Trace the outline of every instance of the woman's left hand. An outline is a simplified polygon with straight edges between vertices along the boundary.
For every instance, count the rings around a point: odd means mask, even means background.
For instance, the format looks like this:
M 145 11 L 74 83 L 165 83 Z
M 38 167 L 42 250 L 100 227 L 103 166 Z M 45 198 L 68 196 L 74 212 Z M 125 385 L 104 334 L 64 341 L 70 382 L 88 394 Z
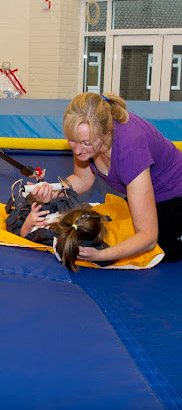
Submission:
M 81 247 L 80 245 L 79 250 L 78 259 L 92 261 L 101 261 L 102 259 L 102 250 L 97 250 L 96 248 L 92 247 Z

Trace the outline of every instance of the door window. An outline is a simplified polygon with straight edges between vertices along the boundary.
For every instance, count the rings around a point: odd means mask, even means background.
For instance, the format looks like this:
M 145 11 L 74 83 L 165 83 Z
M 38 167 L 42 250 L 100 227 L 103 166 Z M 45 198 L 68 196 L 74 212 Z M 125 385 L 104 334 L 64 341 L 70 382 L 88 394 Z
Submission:
M 87 73 L 87 90 L 90 92 L 94 92 L 100 94 L 100 89 L 101 69 L 101 53 L 95 53 L 91 52 L 93 53 L 89 53 L 89 59 Z
M 154 35 L 150 36 L 116 36 L 114 42 L 113 76 L 112 77 L 112 91 L 127 100 L 159 100 L 162 56 L 162 40 L 161 36 Z
M 85 63 L 84 70 L 84 80 L 83 91 L 85 92 L 89 91 L 94 92 L 101 94 L 103 93 L 104 73 L 105 50 L 105 36 L 89 36 L 91 37 L 86 37 L 85 42 L 85 48 L 84 59 Z
M 181 75 L 182 71 L 182 46 L 173 46 L 172 66 L 171 71 L 171 79 L 170 96 L 170 100 L 173 101 L 182 101 L 182 79 Z
M 148 66 L 148 55 L 152 56 L 153 46 L 123 46 L 122 50 L 121 63 L 120 93 L 123 98 L 127 100 L 150 100 L 151 81 L 152 75 L 152 65 Z

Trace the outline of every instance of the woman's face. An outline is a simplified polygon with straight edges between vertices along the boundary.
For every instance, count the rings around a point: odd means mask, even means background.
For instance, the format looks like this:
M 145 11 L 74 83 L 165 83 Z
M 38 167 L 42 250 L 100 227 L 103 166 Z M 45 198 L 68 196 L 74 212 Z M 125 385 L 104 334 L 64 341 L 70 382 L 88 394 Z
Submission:
M 73 152 L 79 160 L 84 161 L 85 161 L 92 157 L 100 152 L 103 146 L 103 142 L 100 137 L 95 136 L 94 147 L 91 143 L 89 135 L 89 126 L 87 123 L 83 123 L 78 126 L 78 135 L 79 139 L 78 141 L 74 141 L 68 138 L 68 142 Z

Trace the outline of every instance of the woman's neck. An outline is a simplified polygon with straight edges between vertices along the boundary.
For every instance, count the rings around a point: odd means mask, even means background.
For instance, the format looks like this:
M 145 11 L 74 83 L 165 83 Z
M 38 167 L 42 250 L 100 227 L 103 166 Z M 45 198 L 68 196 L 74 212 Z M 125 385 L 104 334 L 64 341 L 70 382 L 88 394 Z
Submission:
M 111 148 L 108 150 L 103 150 L 98 153 L 94 156 L 93 157 L 94 163 L 98 171 L 104 175 L 108 175 L 110 169 L 111 157 Z

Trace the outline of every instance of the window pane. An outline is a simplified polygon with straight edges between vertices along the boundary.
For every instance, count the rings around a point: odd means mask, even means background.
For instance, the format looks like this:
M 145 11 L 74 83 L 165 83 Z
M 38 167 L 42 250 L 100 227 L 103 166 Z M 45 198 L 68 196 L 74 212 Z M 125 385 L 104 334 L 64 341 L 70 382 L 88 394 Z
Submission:
M 152 76 L 152 65 L 149 69 L 149 86 L 151 86 Z
M 85 42 L 85 51 L 84 56 L 85 60 L 84 71 L 84 82 L 83 91 L 86 92 L 88 91 L 95 92 L 99 94 L 103 94 L 104 71 L 105 51 L 105 37 L 99 36 L 100 37 L 95 36 L 91 37 L 86 37 Z
M 120 95 L 120 96 L 127 100 L 150 100 L 150 87 L 151 83 L 152 67 L 148 67 L 149 61 L 148 55 L 153 53 L 153 46 L 125 46 L 122 48 L 121 67 Z
M 104 2 L 97 2 L 98 6 L 99 4 L 100 12 L 100 17 L 96 25 L 91 25 L 86 22 L 86 31 L 90 32 L 97 31 L 104 31 L 106 30 L 106 26 L 107 8 L 107 3 L 106 1 Z M 93 2 L 93 4 L 90 5 L 89 10 L 89 16 L 91 20 L 95 17 L 97 12 L 96 7 Z
M 92 86 L 97 87 L 98 85 L 98 67 L 90 66 L 88 67 L 87 76 L 87 85 L 88 87 Z
M 119 0 L 113 0 L 113 29 L 144 28 L 163 28 L 182 27 L 182 0 Z
M 177 84 L 177 77 L 178 69 L 175 67 L 172 68 L 171 81 L 171 86 L 176 86 Z
M 97 56 L 95 56 L 91 55 L 90 57 L 89 55 L 89 62 L 91 63 L 94 62 L 92 63 L 97 63 Z
M 171 78 L 170 97 L 170 101 L 182 101 L 182 45 L 176 46 L 174 44 L 173 49 L 173 57 L 172 61 Z

